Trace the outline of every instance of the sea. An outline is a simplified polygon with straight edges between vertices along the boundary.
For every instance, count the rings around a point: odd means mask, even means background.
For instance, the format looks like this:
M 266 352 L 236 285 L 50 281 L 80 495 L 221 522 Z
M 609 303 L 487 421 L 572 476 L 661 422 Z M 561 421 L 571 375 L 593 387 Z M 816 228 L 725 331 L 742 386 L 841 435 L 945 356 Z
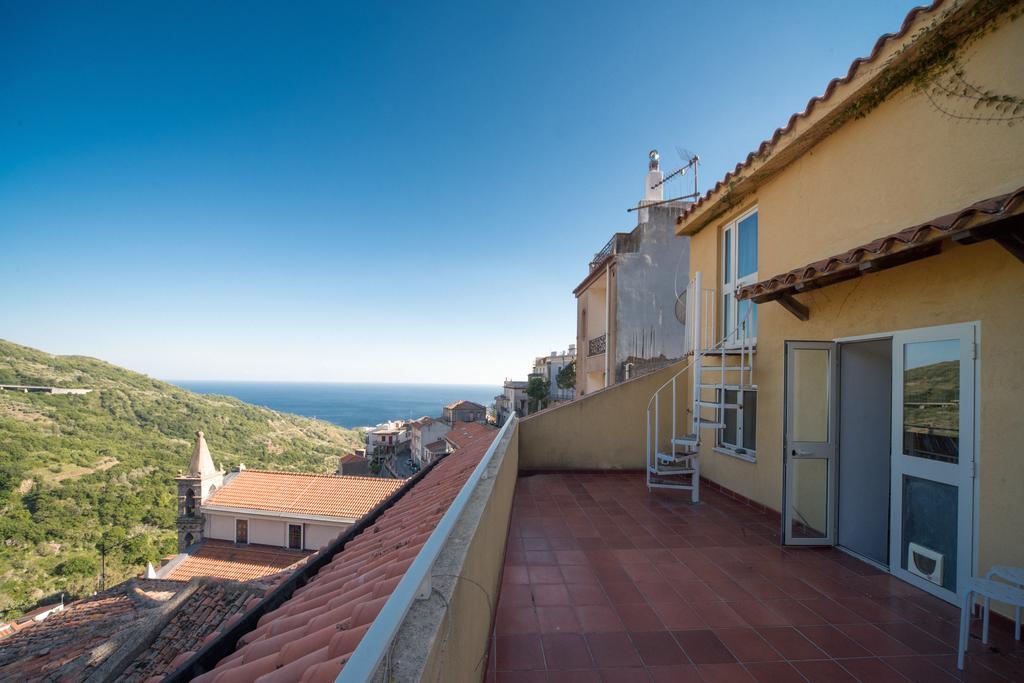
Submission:
M 502 390 L 500 386 L 439 384 L 337 383 L 169 380 L 173 384 L 195 393 L 228 395 L 248 403 L 276 410 L 324 420 L 348 428 L 373 426 L 394 419 L 414 419 L 423 416 L 440 417 L 444 406 L 462 398 L 488 407 Z

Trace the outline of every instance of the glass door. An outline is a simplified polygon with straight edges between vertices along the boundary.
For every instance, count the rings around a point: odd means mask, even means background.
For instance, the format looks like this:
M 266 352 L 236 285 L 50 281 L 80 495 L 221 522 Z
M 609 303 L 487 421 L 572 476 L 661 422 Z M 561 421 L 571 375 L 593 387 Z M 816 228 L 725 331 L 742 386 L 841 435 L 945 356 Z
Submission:
M 835 405 L 836 345 L 830 342 L 801 342 L 787 341 L 786 346 L 784 492 L 783 534 L 785 543 L 791 545 L 831 545 L 835 544 L 836 494 L 836 428 Z
M 894 574 L 943 599 L 955 601 L 960 587 L 972 571 L 973 543 L 975 407 L 975 324 L 934 327 L 899 333 L 893 337 L 893 404 L 890 559 Z

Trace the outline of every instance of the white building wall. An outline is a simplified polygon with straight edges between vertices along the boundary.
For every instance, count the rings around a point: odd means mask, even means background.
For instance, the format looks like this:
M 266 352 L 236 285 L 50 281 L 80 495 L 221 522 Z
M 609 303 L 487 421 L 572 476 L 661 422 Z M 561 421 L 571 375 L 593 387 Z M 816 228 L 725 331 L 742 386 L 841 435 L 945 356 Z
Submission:
M 347 529 L 349 525 L 341 525 L 337 526 L 321 524 L 305 523 L 304 544 L 305 549 L 316 550 L 332 541 Z
M 283 521 L 261 519 L 254 517 L 250 517 L 248 525 L 248 540 L 250 544 L 261 544 L 282 547 L 286 547 L 285 525 Z
M 207 530 L 206 535 L 210 538 L 225 540 L 234 542 L 235 524 L 233 516 L 218 514 L 207 514 Z

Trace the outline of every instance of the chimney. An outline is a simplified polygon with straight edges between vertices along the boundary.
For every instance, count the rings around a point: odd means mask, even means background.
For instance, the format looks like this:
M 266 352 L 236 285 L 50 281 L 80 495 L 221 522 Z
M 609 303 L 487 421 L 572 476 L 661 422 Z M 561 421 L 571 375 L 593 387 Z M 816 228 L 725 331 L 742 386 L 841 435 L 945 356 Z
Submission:
M 645 178 L 643 199 L 640 202 L 640 206 L 646 206 L 650 204 L 662 201 L 664 199 L 663 190 L 664 187 L 662 183 L 664 176 L 660 169 L 660 156 L 657 150 L 650 150 L 649 155 L 648 173 Z M 649 211 L 646 209 L 642 209 L 638 212 L 638 216 L 639 223 L 647 223 L 649 219 Z

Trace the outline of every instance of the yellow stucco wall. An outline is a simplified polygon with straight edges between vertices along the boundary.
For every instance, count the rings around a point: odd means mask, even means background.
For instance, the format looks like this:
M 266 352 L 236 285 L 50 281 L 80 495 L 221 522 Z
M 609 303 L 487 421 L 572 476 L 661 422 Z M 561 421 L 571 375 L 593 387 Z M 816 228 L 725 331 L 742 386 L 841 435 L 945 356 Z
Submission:
M 519 466 L 521 470 L 552 470 L 631 469 L 641 470 L 645 467 L 646 407 L 655 390 L 686 364 L 681 362 L 653 373 L 629 380 L 524 418 L 520 422 Z M 670 432 L 671 416 L 668 409 L 671 399 L 670 387 L 662 392 L 661 433 L 664 449 Z M 677 401 L 680 411 L 686 404 L 686 384 L 681 378 L 677 387 Z
M 979 524 L 979 569 L 983 571 L 994 561 L 1024 567 L 1024 544 L 1018 521 L 1024 517 L 1024 459 L 1020 453 L 1020 429 L 1024 419 L 1024 265 L 993 242 L 969 246 L 949 246 L 937 256 L 797 296 L 810 310 L 811 320 L 802 323 L 776 303 L 760 304 L 755 380 L 758 385 L 757 463 L 749 463 L 703 448 L 702 470 L 709 478 L 778 510 L 782 500 L 783 348 L 785 340 L 824 340 L 980 320 Z M 959 121 L 938 114 L 925 96 L 905 88 L 864 118 L 848 123 L 758 189 L 757 194 L 693 236 L 691 269 L 703 272 L 706 287 L 718 281 L 720 228 L 755 203 L 759 209 L 759 278 L 764 279 L 1024 185 L 1024 122 L 1014 126 Z M 1024 96 L 1024 20 L 1006 22 L 977 41 L 962 55 L 966 80 L 1003 92 Z

